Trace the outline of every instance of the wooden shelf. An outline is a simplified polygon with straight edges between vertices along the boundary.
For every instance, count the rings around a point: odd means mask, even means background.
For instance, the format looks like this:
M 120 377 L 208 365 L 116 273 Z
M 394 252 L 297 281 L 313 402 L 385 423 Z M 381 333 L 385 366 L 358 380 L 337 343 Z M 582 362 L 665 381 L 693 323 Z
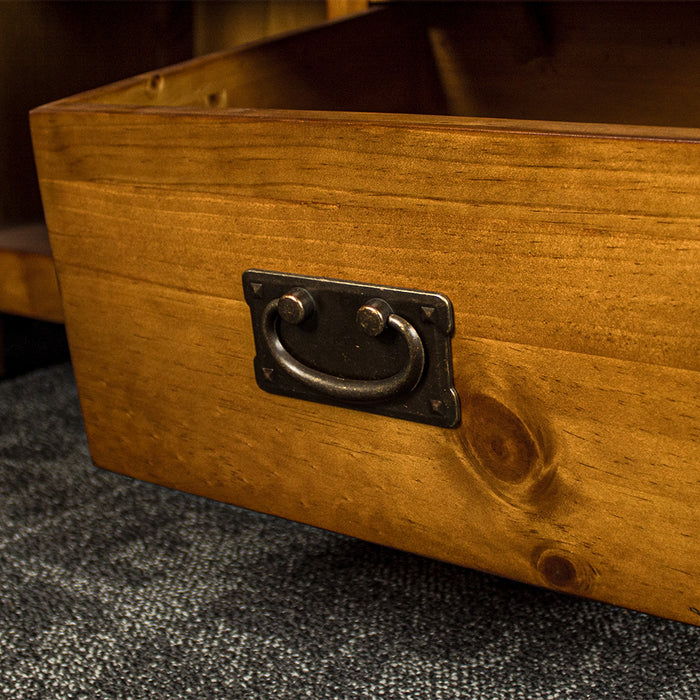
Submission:
M 63 310 L 47 230 L 44 224 L 36 223 L 0 229 L 0 312 L 19 315 L 54 322 L 63 322 Z

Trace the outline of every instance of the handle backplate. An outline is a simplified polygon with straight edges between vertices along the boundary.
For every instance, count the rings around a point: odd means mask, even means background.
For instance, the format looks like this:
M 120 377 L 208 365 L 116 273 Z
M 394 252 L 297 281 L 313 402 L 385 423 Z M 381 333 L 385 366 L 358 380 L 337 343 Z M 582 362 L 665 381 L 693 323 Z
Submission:
M 268 392 L 446 427 L 455 427 L 460 421 L 459 399 L 453 384 L 450 340 L 453 329 L 453 312 L 449 299 L 442 294 L 252 269 L 243 273 L 244 296 L 250 307 L 256 349 L 255 374 L 258 386 Z

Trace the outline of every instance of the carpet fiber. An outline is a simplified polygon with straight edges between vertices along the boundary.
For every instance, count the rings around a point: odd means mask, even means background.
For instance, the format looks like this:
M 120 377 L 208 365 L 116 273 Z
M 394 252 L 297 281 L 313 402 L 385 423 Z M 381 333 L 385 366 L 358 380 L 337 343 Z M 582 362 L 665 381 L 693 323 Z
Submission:
M 699 700 L 700 696 L 700 628 L 546 591 L 143 483 L 94 468 L 90 462 L 70 365 L 60 365 L 0 383 L 0 697 L 7 699 L 139 698 L 314 698 L 478 698 L 595 698 Z

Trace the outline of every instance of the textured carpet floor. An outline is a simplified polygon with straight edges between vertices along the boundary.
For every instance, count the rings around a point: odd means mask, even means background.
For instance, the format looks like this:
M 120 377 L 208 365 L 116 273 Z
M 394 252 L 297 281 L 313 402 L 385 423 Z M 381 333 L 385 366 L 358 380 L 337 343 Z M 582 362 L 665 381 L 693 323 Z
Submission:
M 530 587 L 127 479 L 95 468 L 90 463 L 70 366 L 62 365 L 0 383 L 0 698 L 124 698 L 412 698 L 606 698 L 699 700 L 700 696 L 700 629 Z

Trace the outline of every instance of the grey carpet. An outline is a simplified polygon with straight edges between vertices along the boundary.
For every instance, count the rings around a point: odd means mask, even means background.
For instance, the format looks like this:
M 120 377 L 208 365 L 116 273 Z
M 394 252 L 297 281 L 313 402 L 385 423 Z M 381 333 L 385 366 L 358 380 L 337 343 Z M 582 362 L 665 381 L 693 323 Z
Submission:
M 90 463 L 70 366 L 64 364 L 0 383 L 0 698 L 161 698 L 439 698 L 606 698 L 699 700 L 700 696 L 700 628 L 553 593 L 131 480 L 94 468 Z

